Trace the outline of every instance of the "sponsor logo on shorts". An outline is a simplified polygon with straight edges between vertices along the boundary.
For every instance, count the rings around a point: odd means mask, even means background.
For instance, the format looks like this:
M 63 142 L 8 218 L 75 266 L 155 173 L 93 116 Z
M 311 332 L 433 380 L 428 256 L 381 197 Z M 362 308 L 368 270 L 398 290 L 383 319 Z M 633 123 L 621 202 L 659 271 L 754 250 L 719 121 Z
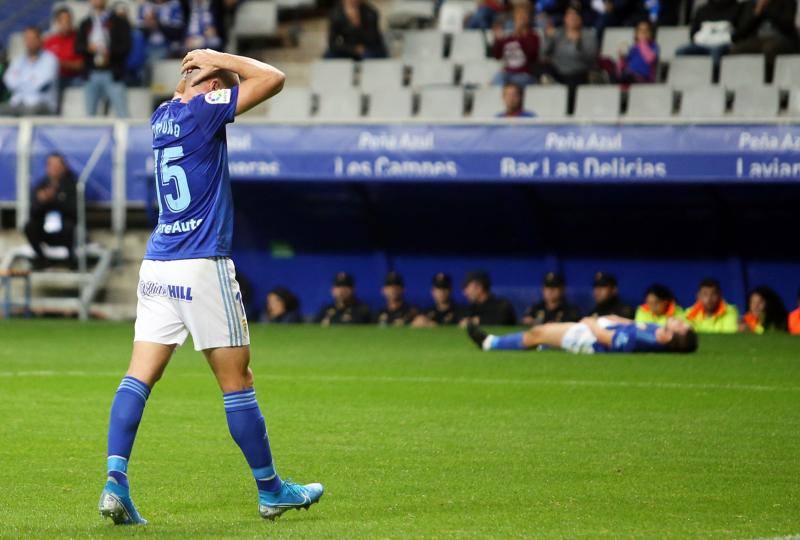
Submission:
M 201 219 L 191 219 L 188 221 L 183 221 L 177 220 L 171 223 L 159 224 L 156 229 L 156 233 L 163 234 L 175 234 L 183 232 L 191 232 L 198 228 L 204 219 L 200 218 Z
M 193 301 L 192 288 L 179 285 L 172 285 L 149 281 L 140 281 L 139 286 L 139 291 L 142 296 L 158 297 L 162 297 L 189 302 Z

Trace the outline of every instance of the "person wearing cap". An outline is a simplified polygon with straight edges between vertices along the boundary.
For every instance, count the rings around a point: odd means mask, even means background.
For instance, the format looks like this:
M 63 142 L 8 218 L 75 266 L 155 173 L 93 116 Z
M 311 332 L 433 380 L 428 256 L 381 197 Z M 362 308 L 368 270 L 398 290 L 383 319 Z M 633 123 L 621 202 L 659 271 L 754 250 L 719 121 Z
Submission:
M 623 302 L 619 296 L 617 281 L 616 277 L 612 274 L 604 272 L 597 272 L 594 278 L 593 285 L 593 296 L 595 304 L 591 311 L 592 316 L 616 315 L 628 319 L 633 319 L 635 314 L 633 308 Z
M 320 310 L 314 320 L 324 326 L 339 324 L 366 324 L 372 322 L 371 314 L 368 306 L 355 297 L 355 281 L 352 275 L 345 272 L 338 272 L 335 277 L 331 292 L 333 303 L 325 306 Z
M 522 321 L 524 325 L 535 326 L 551 322 L 577 322 L 580 318 L 580 314 L 577 308 L 567 302 L 565 296 L 565 280 L 561 274 L 549 271 L 544 277 L 541 292 L 542 300 L 530 306 L 525 312 Z
M 672 318 L 685 319 L 685 314 L 683 309 L 678 305 L 672 292 L 669 288 L 661 284 L 653 284 L 646 290 L 645 302 L 638 307 L 636 311 L 635 320 L 638 323 L 650 323 L 665 324 L 668 318 Z
M 395 271 L 390 271 L 386 276 L 384 285 L 382 289 L 382 294 L 386 301 L 386 306 L 379 313 L 377 319 L 377 323 L 383 326 L 404 326 L 409 324 L 415 319 L 418 314 L 418 310 L 414 307 L 407 304 L 404 298 L 404 281 L 401 275 Z
M 412 323 L 414 327 L 429 327 L 454 324 L 458 323 L 462 309 L 453 302 L 452 295 L 452 277 L 445 273 L 440 272 L 435 274 L 432 281 L 431 294 L 434 304 L 425 313 L 417 316 Z
M 303 321 L 300 311 L 300 306 L 297 298 L 289 289 L 279 286 L 272 289 L 268 294 L 266 300 L 266 309 L 261 321 L 274 324 L 279 323 L 287 324 L 294 323 L 302 323 Z
M 475 271 L 468 273 L 462 284 L 462 292 L 469 302 L 466 316 L 459 322 L 463 327 L 470 323 L 493 326 L 508 325 L 515 325 L 517 318 L 513 307 L 507 299 L 498 297 L 491 293 L 491 281 L 489 275 L 483 271 Z
M 737 307 L 724 300 L 719 282 L 711 277 L 700 282 L 698 289 L 696 304 L 686 309 L 686 318 L 690 325 L 699 333 L 736 333 L 738 329 L 739 313 Z

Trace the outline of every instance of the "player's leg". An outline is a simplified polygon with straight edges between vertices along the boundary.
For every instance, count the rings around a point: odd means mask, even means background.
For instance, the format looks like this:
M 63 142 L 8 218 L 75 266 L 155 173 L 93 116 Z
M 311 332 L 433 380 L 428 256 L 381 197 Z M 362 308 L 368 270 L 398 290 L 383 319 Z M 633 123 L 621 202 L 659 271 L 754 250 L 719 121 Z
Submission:
M 534 348 L 542 345 L 557 348 L 561 348 L 565 334 L 577 323 L 546 323 L 532 328 L 528 330 L 499 336 L 486 333 L 477 326 L 472 325 L 467 328 L 470 337 L 478 347 L 485 351 L 494 350 L 525 350 Z
M 231 436 L 240 448 L 251 469 L 255 479 L 259 495 L 259 510 L 263 518 L 273 519 L 291 508 L 306 508 L 319 500 L 323 492 L 323 487 L 319 484 L 300 485 L 282 481 L 276 471 L 271 452 L 265 421 L 258 404 L 253 385 L 253 374 L 249 367 L 249 346 L 241 347 L 222 347 L 202 350 L 205 355 L 222 391 L 228 425 Z
M 113 399 L 111 408 L 108 433 L 107 470 L 107 481 L 101 497 L 99 506 L 101 515 L 112 518 L 115 524 L 144 524 L 147 522 L 139 514 L 130 497 L 130 486 L 127 474 L 129 461 L 135 439 L 147 400 L 154 385 L 160 378 L 176 346 L 142 341 L 135 341 L 128 371 L 122 380 Z

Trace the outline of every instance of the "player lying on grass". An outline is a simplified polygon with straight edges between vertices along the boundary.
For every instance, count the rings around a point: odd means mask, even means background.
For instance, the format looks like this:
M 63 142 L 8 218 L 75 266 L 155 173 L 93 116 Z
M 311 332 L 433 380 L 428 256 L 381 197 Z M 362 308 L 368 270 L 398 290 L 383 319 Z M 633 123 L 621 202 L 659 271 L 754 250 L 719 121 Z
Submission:
M 467 328 L 468 334 L 478 347 L 485 351 L 498 350 L 526 350 L 542 346 L 562 349 L 570 352 L 587 354 L 613 352 L 672 352 L 683 353 L 694 352 L 698 345 L 697 335 L 686 322 L 678 319 L 668 319 L 664 325 L 640 323 L 618 316 L 611 315 L 602 317 L 587 317 L 576 323 L 548 323 L 534 327 L 529 330 L 500 336 L 488 334 L 477 326 L 471 325 Z
M 128 462 L 147 398 L 164 371 L 174 351 L 191 333 L 196 351 L 202 351 L 221 388 L 229 432 L 242 451 L 256 481 L 261 516 L 272 520 L 290 508 L 307 508 L 321 498 L 324 488 L 319 484 L 301 485 L 282 481 L 275 471 L 265 424 L 253 389 L 247 322 L 231 256 L 233 210 L 227 160 L 226 127 L 237 116 L 281 91 L 285 75 L 271 66 L 248 58 L 205 50 L 189 52 L 182 62 L 182 79 L 172 100 L 160 105 L 151 118 L 159 215 L 158 223 L 149 240 L 140 273 L 134 343 L 129 367 L 112 402 L 108 435 L 107 480 L 99 502 L 100 514 L 119 524 L 145 524 L 130 498 Z

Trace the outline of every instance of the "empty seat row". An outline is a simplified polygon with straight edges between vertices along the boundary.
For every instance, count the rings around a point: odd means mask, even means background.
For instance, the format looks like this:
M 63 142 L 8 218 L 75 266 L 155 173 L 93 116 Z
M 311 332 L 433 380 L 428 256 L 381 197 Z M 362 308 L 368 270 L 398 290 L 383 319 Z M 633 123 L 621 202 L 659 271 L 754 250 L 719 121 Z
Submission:
M 757 84 L 761 84 L 765 81 L 766 63 L 764 55 L 756 54 L 743 54 L 723 57 L 720 65 L 719 84 L 730 89 Z M 691 56 L 676 57 L 670 64 L 667 76 L 667 83 L 674 87 L 680 88 L 707 85 L 713 82 L 713 65 L 711 57 Z M 776 58 L 773 80 L 773 84 L 782 89 L 788 90 L 800 86 L 800 55 L 781 55 Z

